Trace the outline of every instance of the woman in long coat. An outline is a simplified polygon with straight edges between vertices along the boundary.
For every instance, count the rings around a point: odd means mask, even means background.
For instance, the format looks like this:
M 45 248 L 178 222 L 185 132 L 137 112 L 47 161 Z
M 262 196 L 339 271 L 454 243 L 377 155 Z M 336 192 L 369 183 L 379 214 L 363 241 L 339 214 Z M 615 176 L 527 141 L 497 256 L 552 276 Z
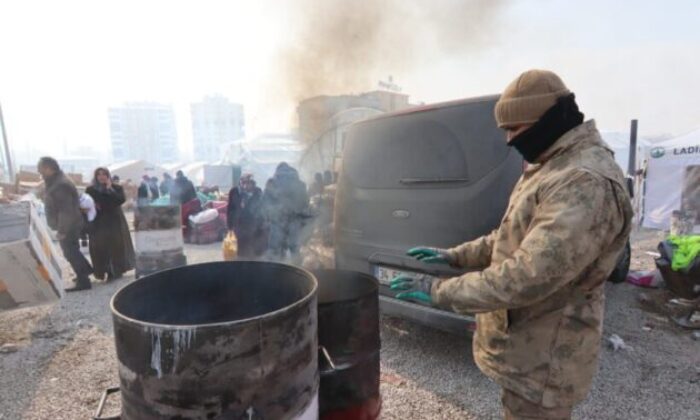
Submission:
M 96 278 L 103 279 L 106 275 L 108 280 L 118 279 L 126 272 L 134 268 L 135 255 L 127 221 L 121 208 L 126 199 L 123 188 L 119 185 L 112 183 L 109 171 L 102 167 L 96 169 L 92 183 L 85 191 L 94 199 L 97 215 L 90 227 L 90 253 Z

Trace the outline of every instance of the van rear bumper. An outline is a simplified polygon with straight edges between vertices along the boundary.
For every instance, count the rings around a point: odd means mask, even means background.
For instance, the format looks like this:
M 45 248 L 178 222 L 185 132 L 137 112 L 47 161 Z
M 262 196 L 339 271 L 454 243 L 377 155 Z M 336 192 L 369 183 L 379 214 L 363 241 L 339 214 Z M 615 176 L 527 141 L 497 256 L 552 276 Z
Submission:
M 476 321 L 475 317 L 456 314 L 451 312 L 441 310 L 403 301 L 390 297 L 379 295 L 380 307 L 382 314 L 406 319 L 413 321 L 422 325 L 441 330 L 449 333 L 461 335 L 472 335 L 476 328 Z

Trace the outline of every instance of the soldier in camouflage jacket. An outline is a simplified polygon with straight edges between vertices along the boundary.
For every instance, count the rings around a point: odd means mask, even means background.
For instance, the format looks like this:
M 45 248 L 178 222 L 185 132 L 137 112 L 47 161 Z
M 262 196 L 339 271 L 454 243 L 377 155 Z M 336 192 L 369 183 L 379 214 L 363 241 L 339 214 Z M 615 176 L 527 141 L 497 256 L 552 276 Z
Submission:
M 481 370 L 504 388 L 503 401 L 507 418 L 570 418 L 572 407 L 586 397 L 597 368 L 603 317 L 604 285 L 628 239 L 631 225 L 632 209 L 621 171 L 592 121 L 584 122 L 572 95 L 555 74 L 547 71 L 535 70 L 525 73 L 509 85 L 496 106 L 496 120 L 508 132 L 509 145 L 516 147 L 530 164 L 515 187 L 500 227 L 489 235 L 448 250 L 434 250 L 443 261 L 458 267 L 476 270 L 455 278 L 431 281 L 430 296 L 434 305 L 445 307 L 459 313 L 476 313 L 478 326 L 473 342 L 474 358 Z

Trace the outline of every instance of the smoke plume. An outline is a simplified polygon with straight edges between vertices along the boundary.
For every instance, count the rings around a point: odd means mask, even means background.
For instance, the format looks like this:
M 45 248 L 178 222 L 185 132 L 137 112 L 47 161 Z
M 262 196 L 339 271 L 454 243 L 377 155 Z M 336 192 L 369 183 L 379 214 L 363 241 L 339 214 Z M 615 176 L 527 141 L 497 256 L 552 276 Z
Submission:
M 287 100 L 294 104 L 303 99 L 317 95 L 355 93 L 372 89 L 381 75 L 400 74 L 449 55 L 466 54 L 489 45 L 503 1 L 497 0 L 435 0 L 431 1 L 371 0 L 302 0 L 296 9 L 295 23 L 290 43 L 280 52 L 279 72 L 285 75 L 278 81 L 283 84 L 277 91 L 284 92 Z

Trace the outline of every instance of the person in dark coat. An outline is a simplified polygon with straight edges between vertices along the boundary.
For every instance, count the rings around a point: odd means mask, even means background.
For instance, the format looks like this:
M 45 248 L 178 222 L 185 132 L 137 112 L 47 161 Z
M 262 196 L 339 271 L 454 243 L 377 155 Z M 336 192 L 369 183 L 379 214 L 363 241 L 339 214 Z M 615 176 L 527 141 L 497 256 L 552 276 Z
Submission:
M 91 285 L 89 277 L 93 270 L 90 264 L 80 251 L 79 239 L 84 225 L 84 220 L 80 208 L 78 192 L 74 185 L 62 172 L 56 160 L 50 157 L 42 157 L 38 164 L 38 171 L 44 180 L 46 188 L 45 197 L 45 212 L 49 227 L 57 231 L 57 237 L 64 256 L 71 266 L 76 275 L 75 286 L 65 290 L 69 292 L 90 289 Z
M 324 186 L 326 186 L 331 185 L 335 183 L 334 174 L 329 170 L 324 171 L 324 172 L 322 177 Z
M 175 180 L 174 180 L 170 196 L 170 200 L 172 204 L 177 204 L 182 205 L 197 198 L 196 190 L 192 182 L 186 177 L 182 171 L 177 171 Z
M 138 206 L 146 206 L 150 203 L 151 199 L 150 178 L 146 175 L 142 176 L 142 181 L 138 188 L 137 193 L 137 202 Z
M 315 196 L 323 194 L 325 184 L 323 175 L 319 172 L 317 172 L 314 177 L 314 181 L 309 188 L 309 196 Z
M 159 188 L 160 190 L 161 196 L 165 196 L 170 194 L 172 188 L 173 182 L 172 176 L 168 173 L 163 173 L 163 179 L 161 183 Z
M 270 226 L 269 243 L 269 250 L 275 258 L 282 259 L 286 257 L 288 250 L 292 258 L 297 258 L 299 253 L 301 228 L 307 216 L 309 203 L 306 184 L 299 179 L 298 172 L 283 161 L 277 168 L 272 179 L 266 186 L 263 199 L 265 214 Z
M 263 213 L 268 230 L 268 253 L 270 258 L 281 260 L 284 255 L 284 235 L 285 227 L 284 227 L 279 188 L 273 175 L 266 183 L 263 195 Z
M 112 183 L 109 171 L 105 168 L 96 168 L 92 183 L 86 191 L 94 200 L 97 211 L 97 215 L 90 228 L 90 253 L 94 268 L 95 277 L 102 279 L 106 277 L 108 281 L 120 278 L 126 272 L 134 268 L 135 254 L 129 230 L 128 224 L 121 207 L 126 200 L 123 188 Z
M 227 211 L 227 217 L 228 229 L 234 232 L 236 236 L 238 244 L 238 255 L 243 258 L 250 258 L 259 257 L 264 252 L 264 248 L 259 246 L 264 239 L 264 221 L 262 213 L 262 190 L 256 184 L 252 174 L 246 174 L 241 177 L 239 186 L 231 189 L 229 193 L 229 199 Z
M 149 188 L 151 196 L 151 201 L 154 201 L 160 198 L 160 195 L 158 179 L 157 177 L 151 177 L 149 181 Z

